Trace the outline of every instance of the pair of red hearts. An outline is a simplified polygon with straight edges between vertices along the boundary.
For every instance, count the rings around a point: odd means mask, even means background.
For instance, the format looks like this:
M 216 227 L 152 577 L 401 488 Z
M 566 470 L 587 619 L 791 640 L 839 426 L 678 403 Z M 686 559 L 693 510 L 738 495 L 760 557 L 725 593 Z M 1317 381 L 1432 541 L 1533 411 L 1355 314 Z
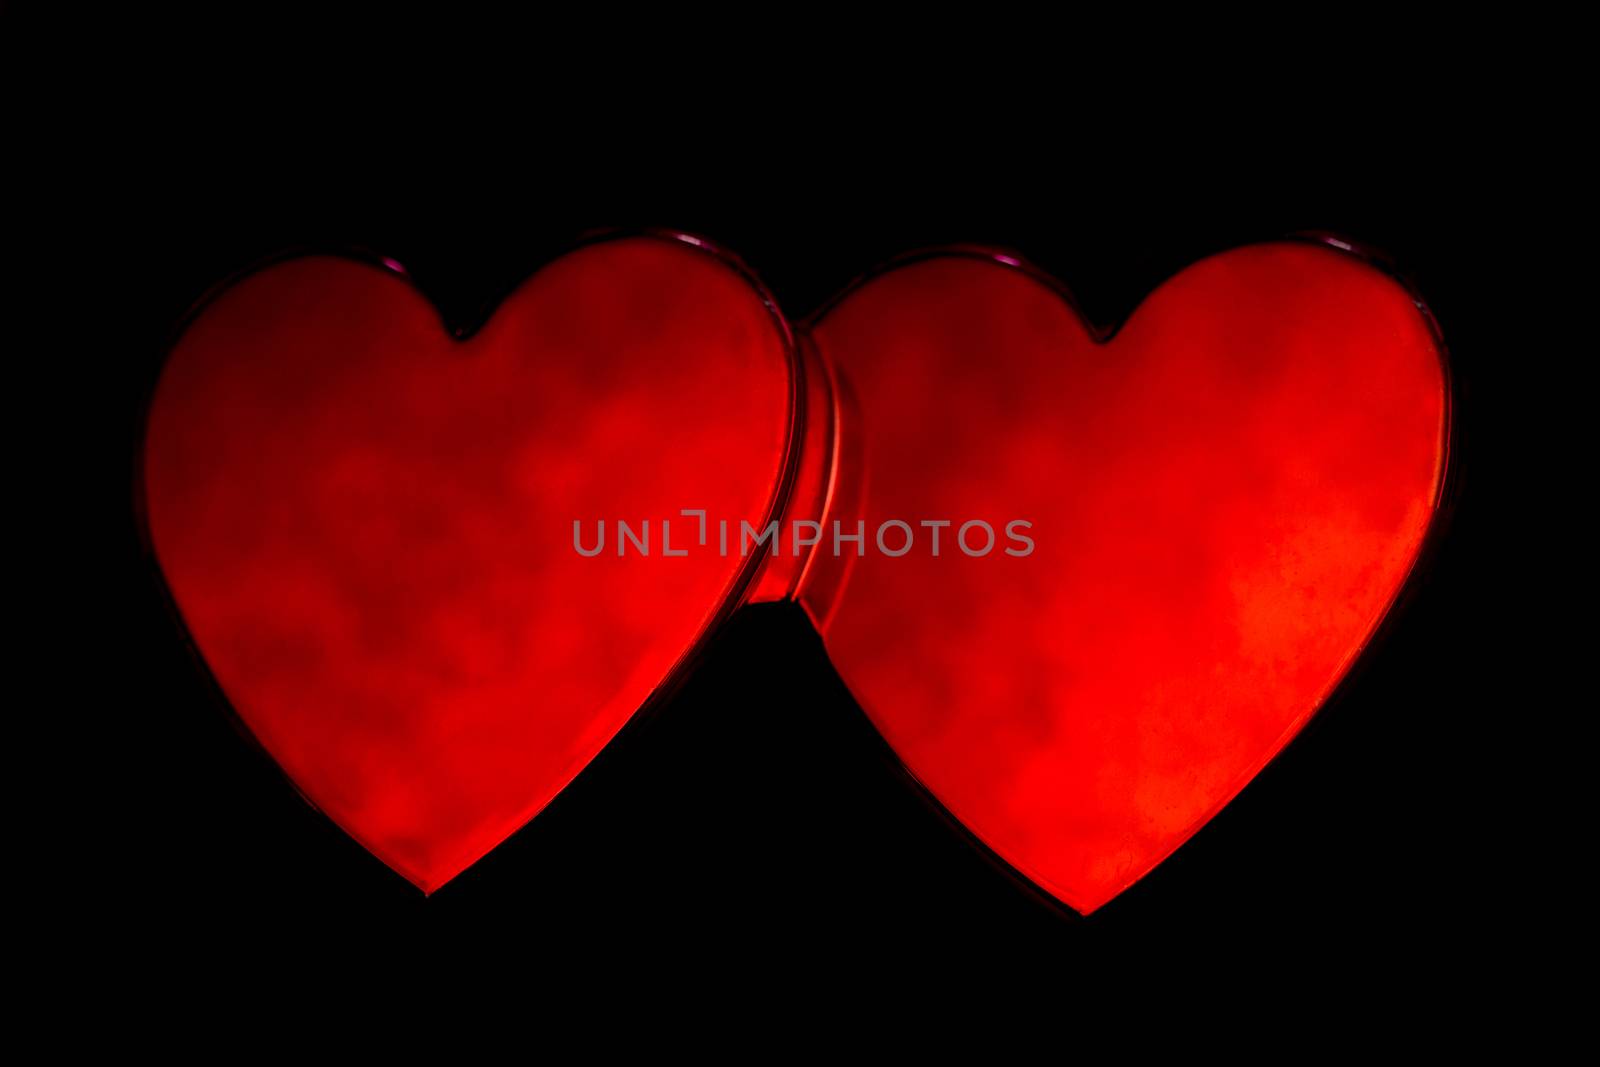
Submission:
M 424 892 L 438 888 L 541 811 L 740 603 L 794 597 L 809 610 L 845 683 L 914 775 L 996 854 L 1080 913 L 1096 909 L 1155 866 L 1229 801 L 1300 729 L 1346 673 L 1400 593 L 1437 514 L 1448 442 L 1449 392 L 1443 352 L 1428 314 L 1390 275 L 1329 242 L 1283 241 L 1217 254 L 1165 282 L 1113 337 L 1090 329 L 1054 282 L 1000 254 L 967 249 L 917 254 L 867 277 L 793 332 L 748 271 L 706 243 L 677 234 L 642 234 L 592 241 L 533 274 L 473 335 L 451 334 L 398 270 L 329 255 L 283 259 L 226 288 L 195 313 L 169 355 L 148 414 L 141 484 L 151 547 L 189 633 L 237 714 L 312 803 Z M 956 534 L 977 519 L 999 531 L 1022 519 L 1030 551 L 968 554 Z M 738 552 L 738 531 L 777 520 L 781 550 Z M 654 552 L 622 543 L 616 520 L 656 525 Z M 602 522 L 616 539 L 593 557 L 574 551 L 574 522 L 588 541 Z M 819 545 L 793 548 L 792 520 L 820 523 Z M 715 551 L 719 520 L 733 529 L 734 550 Z M 662 520 L 686 555 L 661 554 Z M 866 541 L 833 544 L 833 523 Z

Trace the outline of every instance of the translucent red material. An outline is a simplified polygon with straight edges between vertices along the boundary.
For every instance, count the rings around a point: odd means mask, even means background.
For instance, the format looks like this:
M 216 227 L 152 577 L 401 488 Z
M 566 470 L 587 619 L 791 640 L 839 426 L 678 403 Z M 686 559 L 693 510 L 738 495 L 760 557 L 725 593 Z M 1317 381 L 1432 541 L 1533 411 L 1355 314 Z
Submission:
M 908 767 L 957 818 L 1006 861 L 1068 905 L 1089 913 L 1149 871 L 1225 804 L 1300 729 L 1346 673 L 1399 593 L 1437 513 L 1450 415 L 1443 354 L 1427 317 L 1404 287 L 1357 257 L 1307 242 L 1261 245 L 1210 258 L 1162 286 L 1112 339 L 1091 332 L 1055 283 L 1009 259 L 968 251 L 913 257 L 854 286 L 794 341 L 767 296 L 736 263 L 694 240 L 661 234 L 598 241 L 554 262 L 517 288 L 474 336 L 457 339 L 393 267 L 322 255 L 280 261 L 224 289 L 197 311 L 171 352 L 150 407 L 141 483 L 151 548 L 188 631 L 234 711 L 305 795 L 386 863 L 431 892 L 542 810 L 642 705 L 664 690 L 715 625 L 745 600 L 799 599 L 821 631 L 840 674 Z M 740 524 L 780 523 L 781 552 L 740 552 Z M 906 554 L 886 554 L 874 535 L 891 520 L 910 527 Z M 959 528 L 979 519 L 995 532 L 991 549 L 969 556 Z M 611 534 L 597 556 L 575 551 L 573 521 Z M 618 552 L 618 519 L 645 533 L 651 551 Z M 794 552 L 794 522 L 821 521 L 818 547 Z M 833 523 L 868 544 L 835 552 Z M 710 545 L 683 508 L 705 511 Z M 720 522 L 732 528 L 732 552 L 716 549 Z
M 234 711 L 307 797 L 380 858 L 427 892 L 448 880 L 536 814 L 664 684 L 713 623 L 747 594 L 760 560 L 702 550 L 666 559 L 660 523 L 688 507 L 759 526 L 781 509 L 795 462 L 799 374 L 789 334 L 761 291 L 729 261 L 677 239 L 639 236 L 590 244 L 540 271 L 509 296 L 477 334 L 463 341 L 448 335 L 431 306 L 398 274 L 341 257 L 294 258 L 263 269 L 222 291 L 197 313 L 172 350 L 150 407 L 142 478 L 151 547 L 189 632 Z M 651 525 L 651 555 L 574 552 L 573 520 L 588 532 L 620 520 Z M 698 536 L 694 519 L 672 522 L 675 551 Z
M 1428 319 L 1404 287 L 1360 259 L 1316 244 L 1283 242 L 1234 250 L 1191 267 L 1158 289 L 1111 340 L 1098 341 L 1050 281 L 995 257 L 951 253 L 913 260 L 858 284 L 811 328 L 811 339 L 856 393 L 868 486 L 860 505 L 841 500 L 830 521 L 951 520 L 937 558 L 922 527 L 917 548 L 899 559 L 872 552 L 856 560 L 824 638 L 841 676 L 908 767 L 955 816 L 1010 864 L 1079 912 L 1091 912 L 1150 870 L 1231 799 L 1306 722 L 1349 668 L 1402 588 L 1437 510 L 1447 440 L 1448 396 L 1442 354 Z M 1013 519 L 1031 521 L 1032 553 L 967 555 L 954 542 L 960 523 L 984 519 L 999 533 Z

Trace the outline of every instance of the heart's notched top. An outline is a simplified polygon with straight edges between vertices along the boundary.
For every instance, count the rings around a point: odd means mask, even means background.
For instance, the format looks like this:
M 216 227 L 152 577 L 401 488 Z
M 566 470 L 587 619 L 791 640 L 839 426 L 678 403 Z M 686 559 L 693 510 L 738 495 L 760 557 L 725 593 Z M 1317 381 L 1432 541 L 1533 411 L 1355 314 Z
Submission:
M 373 853 L 427 892 L 446 882 L 540 811 L 645 703 L 669 687 L 712 628 L 761 585 L 784 592 L 794 584 L 786 574 L 759 578 L 764 558 L 699 552 L 681 560 L 573 553 L 573 520 L 675 514 L 686 505 L 757 525 L 792 511 L 803 455 L 828 443 L 801 439 L 806 404 L 827 411 L 827 381 L 808 380 L 786 325 L 761 286 L 733 259 L 697 238 L 653 233 L 594 240 L 533 273 L 471 336 L 451 337 L 428 301 L 392 268 L 338 256 L 301 256 L 270 263 L 216 293 L 192 315 L 165 362 L 147 414 L 141 488 L 148 543 L 189 635 L 233 710 L 303 794 Z M 809 478 L 828 463 L 813 454 L 804 465 Z
M 1445 356 L 1431 319 L 1406 287 L 1362 258 L 1323 244 L 1291 241 L 1242 248 L 1203 260 L 1161 285 L 1114 335 L 1092 330 L 1059 284 L 1012 258 L 968 249 L 913 255 L 857 283 L 802 331 L 856 395 L 869 492 L 837 513 L 847 525 L 905 516 L 1031 521 L 1036 550 L 1023 558 L 913 555 L 858 559 L 823 637 L 840 675 L 912 774 L 968 829 L 1014 868 L 1079 912 L 1092 912 L 1151 869 L 1215 814 L 1296 734 L 1345 675 L 1400 594 L 1439 512 L 1451 419 Z
M 431 892 L 536 815 L 641 707 L 668 690 L 714 627 L 745 601 L 795 599 L 808 611 L 844 681 L 912 774 L 989 849 L 1061 901 L 1087 914 L 1149 871 L 1230 800 L 1300 729 L 1346 674 L 1399 595 L 1438 513 L 1451 420 L 1445 354 L 1429 317 L 1405 287 L 1355 254 L 1304 241 L 1249 246 L 1199 262 L 1159 287 L 1113 337 L 1086 326 L 1061 286 L 1016 260 L 972 249 L 915 254 L 861 280 L 794 334 L 750 272 L 704 240 L 649 232 L 589 242 L 530 276 L 473 334 L 451 337 L 427 301 L 392 270 L 332 255 L 287 258 L 253 272 L 202 304 L 174 344 L 149 407 L 140 484 L 149 546 L 190 636 L 237 716 L 311 801 L 386 863 Z M 1024 555 L 846 552 L 656 555 L 573 552 L 572 521 L 677 515 L 686 507 L 732 522 L 875 529 L 887 521 L 1027 520 L 1035 548 Z

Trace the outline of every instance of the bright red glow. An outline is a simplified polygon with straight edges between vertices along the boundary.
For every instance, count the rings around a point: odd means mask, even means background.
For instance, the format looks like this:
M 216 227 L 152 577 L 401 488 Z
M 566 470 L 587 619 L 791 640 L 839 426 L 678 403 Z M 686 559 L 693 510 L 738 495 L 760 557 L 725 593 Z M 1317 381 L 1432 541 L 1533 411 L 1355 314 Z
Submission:
M 235 711 L 304 794 L 373 853 L 427 892 L 439 887 L 535 815 L 647 700 L 745 584 L 745 561 L 706 550 L 663 559 L 660 520 L 688 507 L 759 526 L 774 509 L 790 433 L 793 357 L 784 329 L 746 278 L 712 255 L 669 239 L 635 238 L 592 244 L 546 267 L 517 290 L 470 341 L 451 340 L 428 303 L 393 273 L 328 256 L 289 260 L 256 273 L 209 302 L 171 351 L 150 410 L 143 473 L 152 548 L 189 631 Z M 615 554 L 615 520 L 651 521 L 651 556 Z M 609 526 L 605 552 L 583 559 L 572 548 L 575 518 L 591 542 L 599 519 Z M 690 543 L 695 522 L 673 522 L 674 548 Z
M 856 561 L 825 638 L 842 677 L 913 773 L 958 818 L 1012 865 L 1081 913 L 1099 907 L 1159 863 L 1217 811 L 1299 730 L 1343 675 L 1397 595 L 1435 513 L 1448 411 L 1442 359 L 1427 321 L 1403 287 L 1355 258 L 1310 244 L 1283 243 L 1244 248 L 1198 263 L 1157 290 L 1110 343 L 1097 344 L 1062 297 L 1032 274 L 986 259 L 945 255 L 913 262 L 866 281 L 827 313 L 810 334 L 858 395 L 867 479 L 864 506 L 835 513 L 842 520 L 987 519 L 1001 536 L 993 555 L 968 559 L 945 528 L 939 559 L 922 547 L 901 559 L 870 553 Z M 1032 521 L 1033 555 L 1006 557 L 1003 529 L 1012 518 Z

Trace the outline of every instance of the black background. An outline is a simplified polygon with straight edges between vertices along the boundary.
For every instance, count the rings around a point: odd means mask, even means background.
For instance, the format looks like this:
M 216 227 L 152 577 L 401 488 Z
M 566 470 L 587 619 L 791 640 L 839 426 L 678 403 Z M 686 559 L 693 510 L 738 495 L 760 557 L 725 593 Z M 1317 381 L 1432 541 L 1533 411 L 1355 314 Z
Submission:
M 428 136 L 348 134 L 314 141 L 265 125 L 223 142 L 190 128 L 147 141 L 139 178 L 115 192 L 108 252 L 84 256 L 67 282 L 100 310 L 106 333 L 88 367 L 112 403 L 86 438 L 107 474 L 113 580 L 127 611 L 113 615 L 112 795 L 74 840 L 75 883 L 110 936 L 160 954 L 199 951 L 240 966 L 337 958 L 374 938 L 419 961 L 444 955 L 459 969 L 601 960 L 623 971 L 647 961 L 690 959 L 765 988 L 816 964 L 843 978 L 966 984 L 1009 974 L 1096 975 L 1107 960 L 1133 965 L 1177 951 L 1212 966 L 1310 974 L 1338 961 L 1376 979 L 1447 974 L 1480 954 L 1504 897 L 1483 873 L 1502 838 L 1475 758 L 1491 740 L 1478 713 L 1490 688 L 1480 630 L 1492 583 L 1484 473 L 1506 427 L 1498 397 L 1489 194 L 1463 176 L 1477 143 L 1391 130 L 1384 141 L 1355 141 L 1356 120 L 1321 112 L 1283 139 L 1189 132 L 1113 150 L 1074 139 L 1028 156 L 1039 139 L 1014 132 L 874 147 L 741 126 L 578 141 L 535 130 L 506 147 L 504 126 L 460 136 L 497 142 L 487 157 Z M 476 308 L 593 227 L 669 226 L 709 236 L 744 258 L 797 321 L 874 263 L 912 248 L 964 241 L 1012 247 L 1071 286 L 1092 319 L 1118 322 L 1163 278 L 1210 252 L 1299 230 L 1331 230 L 1386 251 L 1409 276 L 1440 321 L 1457 381 L 1457 484 L 1449 530 L 1394 626 L 1314 723 L 1218 817 L 1143 881 L 1086 920 L 1049 903 L 993 862 L 921 797 L 844 689 L 801 613 L 778 605 L 744 610 L 719 635 L 681 691 L 648 720 L 636 722 L 533 823 L 428 899 L 314 812 L 235 728 L 192 660 L 141 547 L 132 505 L 138 419 L 172 328 L 210 285 L 284 247 L 360 246 L 400 260 L 452 318 L 471 318 Z

